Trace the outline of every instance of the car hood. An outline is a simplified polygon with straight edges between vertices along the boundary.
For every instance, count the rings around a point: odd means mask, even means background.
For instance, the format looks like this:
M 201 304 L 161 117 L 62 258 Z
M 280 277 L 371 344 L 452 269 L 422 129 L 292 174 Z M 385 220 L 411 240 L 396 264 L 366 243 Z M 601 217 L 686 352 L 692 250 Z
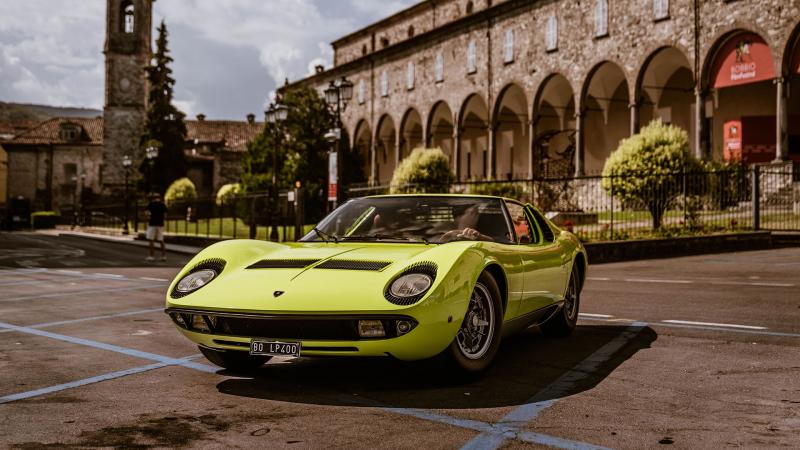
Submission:
M 178 299 L 168 298 L 168 306 L 220 311 L 271 313 L 345 313 L 397 311 L 408 307 L 394 305 L 384 298 L 384 293 L 390 282 L 412 265 L 423 262 L 431 262 L 437 265 L 437 276 L 428 296 L 440 295 L 444 289 L 442 281 L 453 265 L 458 262 L 474 243 L 460 242 L 438 245 L 396 243 L 301 243 L 279 244 L 251 241 L 228 241 L 208 248 L 192 260 L 176 279 L 171 287 L 194 266 L 207 259 L 222 259 L 226 261 L 225 269 L 216 279 L 196 292 Z

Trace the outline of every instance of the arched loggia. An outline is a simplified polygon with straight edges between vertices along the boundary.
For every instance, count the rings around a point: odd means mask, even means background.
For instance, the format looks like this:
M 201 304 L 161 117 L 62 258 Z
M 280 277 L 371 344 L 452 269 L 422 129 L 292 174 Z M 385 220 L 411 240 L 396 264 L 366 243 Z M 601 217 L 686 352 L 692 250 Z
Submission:
M 529 165 L 529 148 L 530 144 L 528 108 L 528 100 L 524 91 L 518 84 L 511 84 L 502 90 L 498 97 L 493 116 L 495 128 L 494 138 L 496 151 L 494 155 L 494 177 L 501 180 L 506 179 L 526 178 Z
M 630 132 L 629 91 L 626 76 L 622 69 L 614 63 L 607 61 L 595 67 L 585 82 L 583 92 L 583 146 L 584 152 L 582 156 L 583 166 L 583 172 L 587 174 L 597 173 L 602 170 L 607 158 L 618 146 L 620 140 L 629 136 Z
M 390 115 L 386 114 L 381 117 L 376 130 L 375 143 L 376 173 L 377 182 L 382 185 L 390 182 L 396 167 L 397 154 L 396 141 L 396 131 L 394 123 Z
M 460 148 L 459 163 L 457 169 L 457 176 L 462 180 L 482 180 L 488 177 L 489 162 L 488 158 L 489 146 L 489 115 L 486 103 L 482 97 L 477 94 L 473 94 L 466 99 L 461 108 L 459 116 L 459 134 Z
M 439 101 L 433 107 L 429 115 L 428 126 L 427 147 L 441 148 L 451 161 L 453 161 L 454 147 L 454 132 L 453 115 L 451 110 L 447 103 L 443 101 Z
M 573 176 L 574 171 L 575 134 L 576 130 L 575 105 L 575 97 L 573 89 L 569 81 L 562 74 L 554 74 L 545 79 L 540 88 L 534 103 L 533 116 L 533 156 L 535 163 L 531 170 L 539 176 L 557 178 Z
M 400 153 L 399 157 L 401 161 L 408 156 L 412 150 L 422 145 L 424 140 L 423 135 L 422 120 L 420 115 L 415 108 L 410 108 L 404 115 L 401 122 L 400 133 Z
M 355 158 L 362 167 L 363 174 L 367 177 L 372 178 L 371 156 L 372 142 L 372 132 L 368 122 L 364 118 L 357 123 L 352 140 L 352 151 Z

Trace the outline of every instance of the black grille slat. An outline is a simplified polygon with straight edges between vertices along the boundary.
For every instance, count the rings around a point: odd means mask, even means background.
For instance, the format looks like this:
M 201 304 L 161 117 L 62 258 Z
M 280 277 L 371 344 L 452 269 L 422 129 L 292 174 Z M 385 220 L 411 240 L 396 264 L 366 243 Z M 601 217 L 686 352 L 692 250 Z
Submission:
M 324 262 L 316 266 L 315 269 L 325 269 L 348 270 L 373 271 L 379 271 L 390 265 L 392 262 L 380 261 L 375 261 L 332 259 Z
M 356 340 L 360 339 L 354 320 L 343 320 L 339 319 L 327 320 L 286 319 L 274 320 L 268 320 L 252 318 L 228 317 L 219 317 L 215 332 L 235 336 L 319 340 Z
M 257 262 L 247 267 L 247 269 L 280 269 L 305 268 L 320 261 L 318 259 L 265 259 Z

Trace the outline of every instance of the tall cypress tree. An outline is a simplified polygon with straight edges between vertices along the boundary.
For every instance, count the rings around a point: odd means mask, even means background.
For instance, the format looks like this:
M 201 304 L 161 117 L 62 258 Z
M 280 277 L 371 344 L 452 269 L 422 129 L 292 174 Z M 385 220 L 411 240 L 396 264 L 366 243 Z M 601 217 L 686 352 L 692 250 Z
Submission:
M 172 103 L 175 80 L 172 76 L 172 70 L 169 66 L 174 60 L 169 55 L 167 29 L 163 19 L 158 29 L 157 48 L 152 62 L 146 69 L 150 89 L 148 97 L 148 105 L 145 129 L 140 142 L 143 149 L 152 146 L 158 147 L 159 151 L 151 170 L 149 162 L 145 159 L 140 167 L 144 180 L 150 184 L 146 189 L 151 189 L 162 194 L 173 181 L 186 175 L 187 171 L 187 164 L 184 154 L 184 149 L 187 131 L 184 121 L 185 114 L 178 110 Z

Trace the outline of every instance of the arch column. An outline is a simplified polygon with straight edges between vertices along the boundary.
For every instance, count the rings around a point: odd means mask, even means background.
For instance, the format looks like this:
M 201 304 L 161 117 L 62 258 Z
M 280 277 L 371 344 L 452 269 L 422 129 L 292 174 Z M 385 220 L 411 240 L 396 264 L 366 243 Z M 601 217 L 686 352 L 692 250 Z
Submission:
M 535 118 L 531 117 L 527 124 L 529 134 L 528 145 L 528 166 L 527 170 L 528 174 L 528 179 L 534 179 L 534 154 L 535 150 L 534 149 L 536 137 L 536 129 Z
M 457 125 L 453 127 L 453 136 L 454 144 L 453 157 L 451 163 L 453 166 L 453 170 L 455 174 L 456 180 L 461 181 L 461 167 L 460 163 L 461 151 L 461 127 L 455 122 Z
M 575 114 L 576 125 L 575 144 L 575 177 L 580 177 L 584 175 L 585 148 L 584 143 L 584 119 L 585 115 L 582 109 L 583 107 L 580 103 L 578 109 Z
M 775 162 L 782 162 L 789 160 L 788 149 L 788 118 L 787 99 L 785 94 L 786 90 L 786 81 L 784 77 L 779 77 L 774 80 L 776 87 L 777 94 L 776 101 L 776 157 Z
M 632 136 L 639 132 L 640 127 L 639 120 L 639 102 L 640 101 L 636 100 L 629 104 L 630 114 L 630 135 Z
M 490 120 L 490 124 L 488 127 L 488 134 L 487 132 L 488 140 L 488 148 L 486 164 L 485 168 L 486 172 L 485 179 L 488 180 L 493 180 L 494 178 L 495 161 L 494 160 L 496 153 L 496 149 L 497 145 L 495 137 L 496 131 L 497 126 Z
M 377 169 L 376 146 L 376 140 L 373 138 L 370 147 L 370 184 L 374 185 L 379 184 L 379 180 L 377 178 Z
M 705 134 L 705 116 L 704 93 L 699 87 L 695 87 L 695 112 L 694 141 L 695 157 L 700 160 L 705 159 L 705 156 L 710 152 L 706 152 L 704 146 L 704 141 L 703 137 Z

